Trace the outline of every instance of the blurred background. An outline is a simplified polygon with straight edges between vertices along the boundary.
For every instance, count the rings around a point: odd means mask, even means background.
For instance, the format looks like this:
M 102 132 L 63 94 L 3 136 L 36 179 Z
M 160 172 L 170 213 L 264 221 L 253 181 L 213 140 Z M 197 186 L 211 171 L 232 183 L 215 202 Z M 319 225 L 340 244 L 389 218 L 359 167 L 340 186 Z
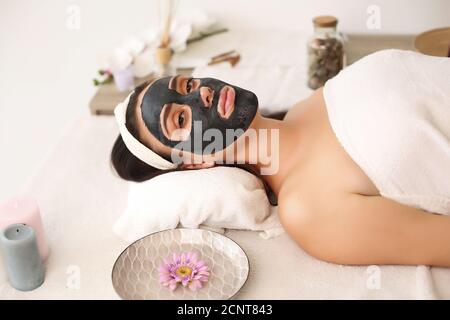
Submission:
M 153 0 L 115 1 L 98 0 L 94 1 L 82 0 L 66 1 L 58 0 L 1 0 L 0 5 L 0 201 L 19 192 L 20 188 L 37 172 L 52 148 L 61 138 L 73 119 L 89 112 L 88 104 L 98 89 L 91 82 L 99 67 L 101 58 L 130 35 L 161 23 L 159 8 L 161 1 Z M 372 0 L 286 0 L 280 1 L 258 0 L 236 0 L 220 1 L 194 0 L 184 1 L 177 1 L 176 14 L 198 9 L 208 13 L 216 19 L 220 25 L 229 29 L 230 34 L 246 32 L 251 42 L 252 35 L 279 32 L 290 32 L 302 34 L 312 34 L 312 17 L 326 14 L 338 17 L 340 32 L 357 34 L 389 34 L 414 35 L 429 29 L 450 25 L 450 0 L 378 0 L 375 5 Z M 379 26 L 372 29 L 368 23 L 369 16 L 373 13 L 373 4 L 379 9 Z M 298 46 L 305 47 L 305 39 L 298 37 Z M 286 44 L 280 51 L 288 50 L 290 44 Z

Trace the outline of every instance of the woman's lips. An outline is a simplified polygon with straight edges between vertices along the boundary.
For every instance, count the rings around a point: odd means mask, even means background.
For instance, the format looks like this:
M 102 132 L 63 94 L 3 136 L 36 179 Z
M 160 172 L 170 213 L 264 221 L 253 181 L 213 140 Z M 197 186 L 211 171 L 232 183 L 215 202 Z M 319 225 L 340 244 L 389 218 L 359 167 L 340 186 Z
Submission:
M 231 114 L 232 114 L 234 110 L 235 94 L 235 89 L 229 86 L 224 86 L 221 90 L 220 92 L 218 104 L 217 108 L 220 116 L 225 119 L 228 119 Z

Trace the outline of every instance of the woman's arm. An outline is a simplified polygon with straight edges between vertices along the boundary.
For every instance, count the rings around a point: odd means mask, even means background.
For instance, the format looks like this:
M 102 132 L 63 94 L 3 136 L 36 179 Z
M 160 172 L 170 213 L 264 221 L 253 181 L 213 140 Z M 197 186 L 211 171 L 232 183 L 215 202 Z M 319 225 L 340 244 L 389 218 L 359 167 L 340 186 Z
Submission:
M 342 264 L 396 264 L 415 265 L 420 264 L 450 267 L 450 217 L 437 215 L 404 205 L 380 196 L 367 196 L 346 193 L 318 198 L 299 201 L 298 197 L 280 197 L 280 218 L 287 232 L 308 252 L 319 259 Z

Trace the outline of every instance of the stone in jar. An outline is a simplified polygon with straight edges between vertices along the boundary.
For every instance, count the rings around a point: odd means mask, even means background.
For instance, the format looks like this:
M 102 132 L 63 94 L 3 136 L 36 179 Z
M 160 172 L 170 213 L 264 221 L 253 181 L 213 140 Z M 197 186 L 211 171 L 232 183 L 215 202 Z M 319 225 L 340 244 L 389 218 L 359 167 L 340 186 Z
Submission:
M 317 89 L 324 85 L 326 81 L 337 75 L 344 65 L 344 48 L 343 41 L 336 30 L 337 20 L 335 17 L 327 16 L 322 16 L 314 18 L 314 34 L 308 43 L 308 86 L 312 89 Z

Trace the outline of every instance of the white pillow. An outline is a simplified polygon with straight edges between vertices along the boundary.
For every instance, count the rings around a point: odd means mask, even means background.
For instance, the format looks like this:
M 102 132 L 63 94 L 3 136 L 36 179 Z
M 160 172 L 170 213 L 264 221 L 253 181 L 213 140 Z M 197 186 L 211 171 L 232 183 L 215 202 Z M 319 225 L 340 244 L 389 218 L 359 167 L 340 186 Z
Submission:
M 167 173 L 141 183 L 130 183 L 127 207 L 113 227 L 114 232 L 127 241 L 132 242 L 150 233 L 175 228 L 179 225 L 189 228 L 197 228 L 201 225 L 214 228 L 225 228 L 263 231 L 261 237 L 269 238 L 284 232 L 279 222 L 276 207 L 272 207 L 268 200 L 262 181 L 252 174 L 242 169 L 230 167 L 215 167 L 210 169 L 190 170 Z

